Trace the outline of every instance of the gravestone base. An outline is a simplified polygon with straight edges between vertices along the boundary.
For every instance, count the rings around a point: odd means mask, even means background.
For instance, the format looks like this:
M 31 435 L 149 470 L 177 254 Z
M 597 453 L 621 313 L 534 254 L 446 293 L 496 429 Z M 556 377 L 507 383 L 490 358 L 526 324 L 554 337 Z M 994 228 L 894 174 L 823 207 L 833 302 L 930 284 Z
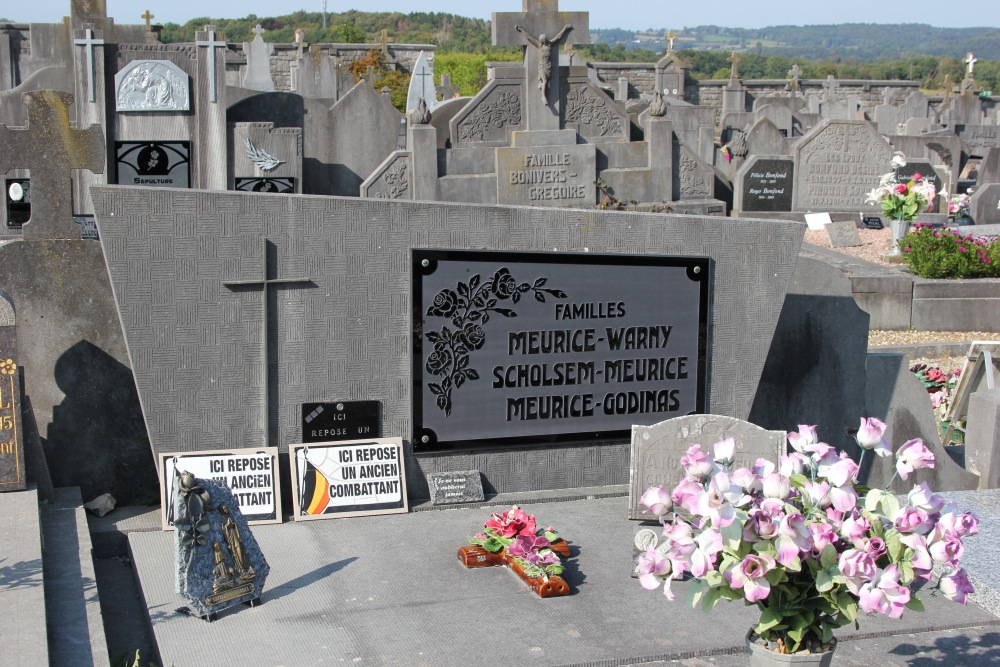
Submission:
M 671 213 L 687 215 L 700 215 L 726 217 L 726 202 L 716 199 L 700 199 L 698 200 L 678 200 L 669 203 Z

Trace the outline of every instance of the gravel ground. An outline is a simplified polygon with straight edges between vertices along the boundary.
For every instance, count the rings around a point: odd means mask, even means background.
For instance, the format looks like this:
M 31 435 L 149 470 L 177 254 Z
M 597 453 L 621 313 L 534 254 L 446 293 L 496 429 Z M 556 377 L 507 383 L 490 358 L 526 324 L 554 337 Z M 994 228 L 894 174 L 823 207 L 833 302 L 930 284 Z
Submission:
M 891 237 L 891 231 L 887 227 L 881 230 L 858 229 L 863 245 L 859 246 L 836 248 L 838 252 L 868 261 L 885 265 L 890 264 L 882 258 L 890 251 Z M 828 233 L 824 230 L 807 230 L 804 237 L 804 242 L 824 248 L 831 248 Z

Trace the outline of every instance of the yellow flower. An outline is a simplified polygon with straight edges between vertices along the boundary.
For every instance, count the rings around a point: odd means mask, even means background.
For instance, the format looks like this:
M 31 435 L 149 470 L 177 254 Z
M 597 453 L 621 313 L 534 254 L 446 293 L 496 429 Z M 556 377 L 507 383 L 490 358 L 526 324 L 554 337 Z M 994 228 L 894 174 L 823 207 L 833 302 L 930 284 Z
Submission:
M 0 373 L 7 375 L 13 375 L 17 369 L 17 365 L 13 360 L 9 358 L 0 362 Z

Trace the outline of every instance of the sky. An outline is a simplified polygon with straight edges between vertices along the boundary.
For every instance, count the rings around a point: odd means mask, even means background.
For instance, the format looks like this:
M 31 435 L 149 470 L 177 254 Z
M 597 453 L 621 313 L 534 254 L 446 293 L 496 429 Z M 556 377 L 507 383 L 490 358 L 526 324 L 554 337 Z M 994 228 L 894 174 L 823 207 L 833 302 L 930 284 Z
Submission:
M 908 0 L 904 3 L 876 3 L 869 0 L 836 0 L 832 3 L 809 0 L 716 0 L 696 2 L 679 2 L 668 0 L 562 0 L 559 6 L 561 11 L 590 11 L 590 28 L 655 29 L 677 29 L 702 25 L 754 28 L 776 25 L 806 25 L 852 23 L 924 23 L 939 27 L 967 27 L 1000 26 L 1000 13 L 997 0 L 962 0 L 958 9 L 940 0 Z M 148 0 L 107 0 L 108 14 L 119 24 L 138 24 L 143 22 L 139 17 L 147 8 L 154 14 L 156 23 L 183 23 L 209 13 L 212 18 L 242 18 L 252 13 L 261 16 L 288 14 L 297 10 L 322 11 L 322 0 Z M 487 19 L 491 12 L 519 12 L 522 5 L 520 0 L 491 0 L 475 2 L 458 0 L 327 0 L 327 12 L 341 12 L 353 9 L 365 11 L 442 12 Z M 57 23 L 69 12 L 69 0 L 7 0 L 0 4 L 0 17 L 17 22 Z

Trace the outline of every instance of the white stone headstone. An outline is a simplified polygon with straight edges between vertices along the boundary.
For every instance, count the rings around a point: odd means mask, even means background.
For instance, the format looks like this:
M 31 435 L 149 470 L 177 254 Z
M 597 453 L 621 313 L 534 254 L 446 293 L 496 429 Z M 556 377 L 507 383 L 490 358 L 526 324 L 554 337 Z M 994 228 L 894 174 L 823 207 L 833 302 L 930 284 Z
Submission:
M 428 107 L 432 108 L 436 102 L 436 93 L 433 68 L 425 53 L 421 51 L 412 69 L 406 104 L 407 113 L 417 108 L 420 97 L 424 99 Z

